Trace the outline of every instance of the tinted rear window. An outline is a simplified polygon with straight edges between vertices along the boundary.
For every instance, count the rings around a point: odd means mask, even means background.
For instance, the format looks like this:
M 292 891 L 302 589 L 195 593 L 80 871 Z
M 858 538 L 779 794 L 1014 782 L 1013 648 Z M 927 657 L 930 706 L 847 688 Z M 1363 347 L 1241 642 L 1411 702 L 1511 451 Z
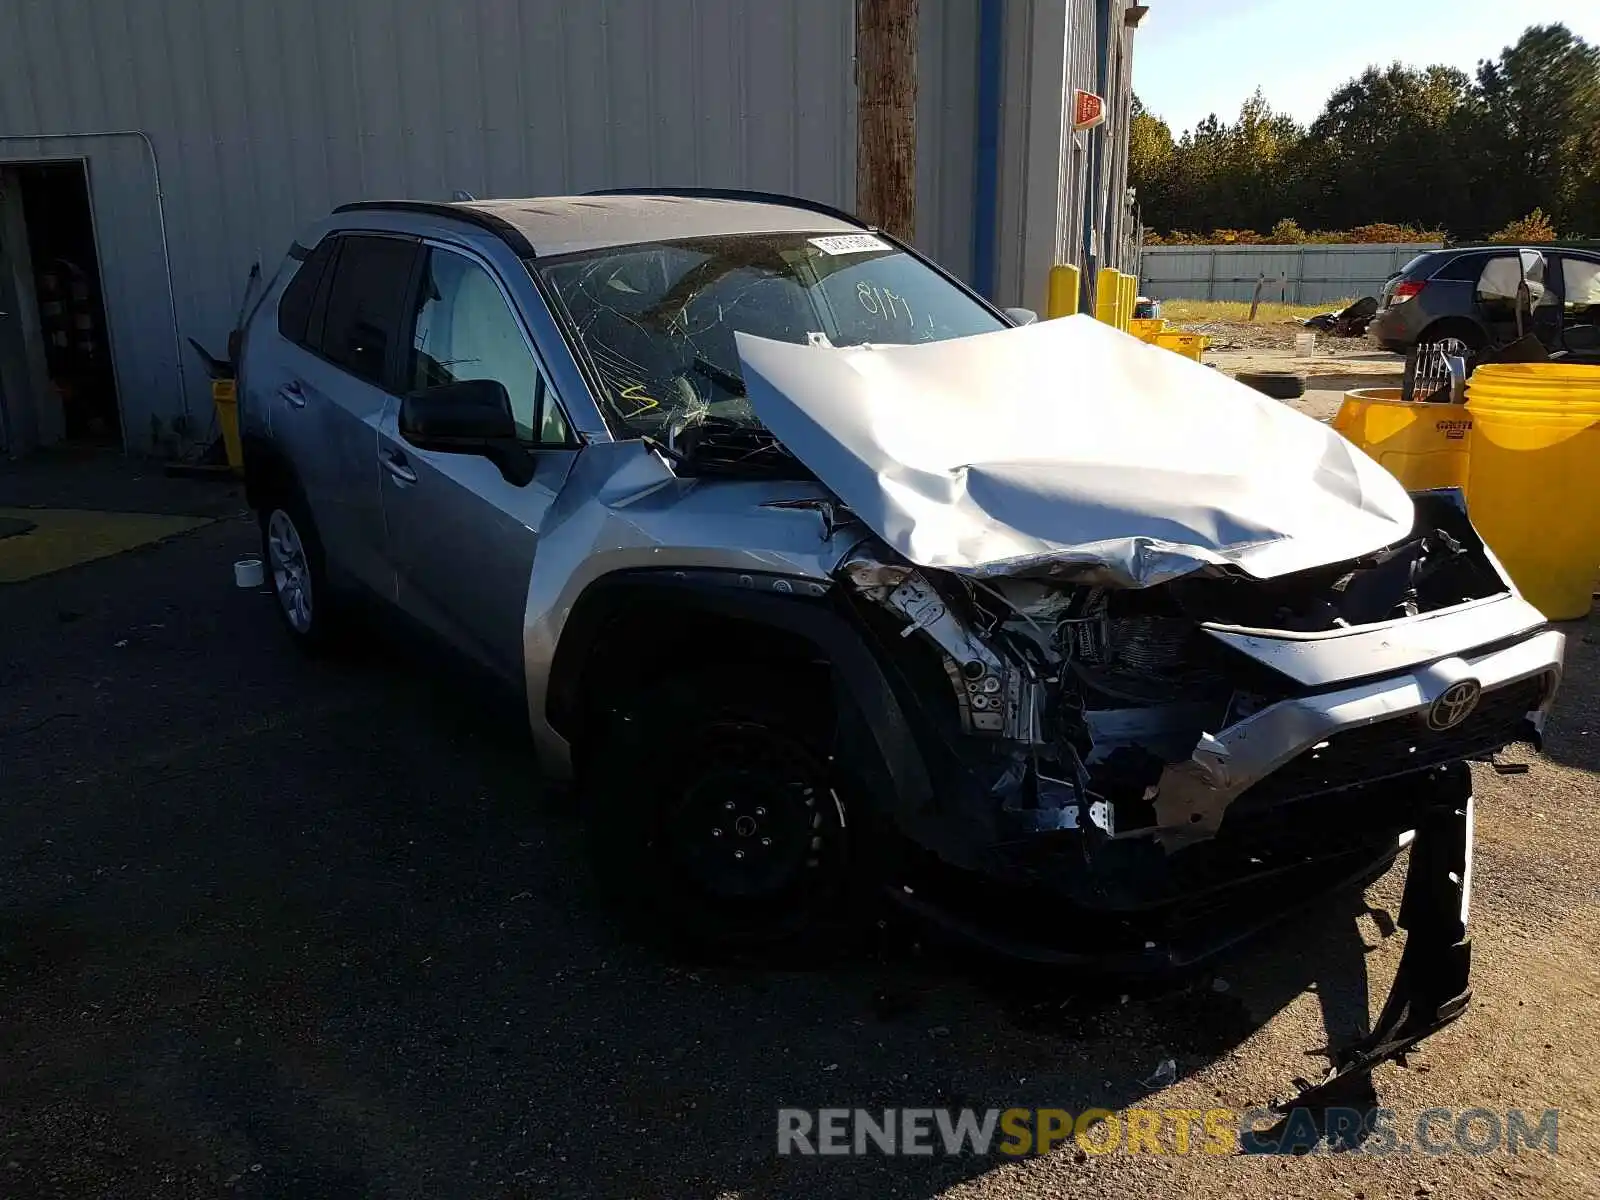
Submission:
M 1481 276 L 1484 266 L 1492 255 L 1484 253 L 1459 255 L 1445 264 L 1434 277 L 1441 280 L 1468 282 L 1476 282 Z
M 1427 278 L 1432 272 L 1432 268 L 1437 262 L 1439 257 L 1436 252 L 1425 252 L 1408 261 L 1401 270 L 1394 278 Z
M 300 265 L 284 291 L 278 309 L 278 330 L 283 337 L 293 342 L 305 344 L 309 320 L 317 287 L 334 253 L 335 239 L 330 237 L 322 240 L 317 247 Z
M 413 265 L 415 243 L 383 236 L 345 235 L 329 292 L 321 339 L 321 354 L 367 381 L 383 384 L 388 351 L 398 337 L 401 312 Z

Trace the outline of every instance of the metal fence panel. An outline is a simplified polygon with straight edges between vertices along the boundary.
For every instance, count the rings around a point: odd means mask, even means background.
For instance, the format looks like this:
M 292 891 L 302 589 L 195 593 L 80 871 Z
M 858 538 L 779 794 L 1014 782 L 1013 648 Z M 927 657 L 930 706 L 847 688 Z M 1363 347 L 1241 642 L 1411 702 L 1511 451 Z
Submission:
M 1250 301 L 1262 279 L 1261 299 L 1299 304 L 1319 304 L 1377 294 L 1384 281 L 1401 270 L 1410 259 L 1426 251 L 1441 248 L 1441 242 L 1396 244 L 1145 246 L 1141 264 L 1141 293 L 1156 299 L 1184 299 Z

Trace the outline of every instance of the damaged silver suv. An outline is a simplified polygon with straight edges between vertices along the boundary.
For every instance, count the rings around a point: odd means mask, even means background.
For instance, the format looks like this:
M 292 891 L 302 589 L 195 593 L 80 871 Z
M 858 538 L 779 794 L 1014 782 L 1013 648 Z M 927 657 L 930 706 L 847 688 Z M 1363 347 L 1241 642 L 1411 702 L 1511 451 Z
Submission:
M 1218 374 L 1083 317 L 1021 326 L 910 249 L 838 212 L 805 202 L 739 193 L 678 192 L 445 204 L 346 205 L 303 236 L 249 320 L 238 359 L 247 477 L 283 622 L 300 642 L 326 644 L 357 593 L 382 597 L 517 687 L 549 773 L 578 779 L 596 830 L 597 860 L 659 929 L 720 951 L 829 937 L 862 908 L 863 883 L 954 935 L 1031 959 L 1149 972 L 1197 963 L 1321 892 L 1375 878 L 1410 841 L 1405 963 L 1383 1019 L 1336 1067 L 1360 1071 L 1457 1016 L 1467 1000 L 1471 761 L 1538 738 L 1561 675 L 1563 639 L 1520 597 L 1450 492 L 1414 495 L 1327 428 Z

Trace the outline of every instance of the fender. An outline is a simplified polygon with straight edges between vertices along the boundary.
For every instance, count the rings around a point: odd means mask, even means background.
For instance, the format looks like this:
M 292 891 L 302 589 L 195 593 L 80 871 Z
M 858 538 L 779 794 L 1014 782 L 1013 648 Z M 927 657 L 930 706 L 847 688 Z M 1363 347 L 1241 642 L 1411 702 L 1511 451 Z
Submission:
M 738 572 L 707 571 L 626 570 L 599 579 L 582 594 L 566 624 L 552 664 L 546 713 L 553 728 L 570 731 L 579 709 L 584 668 L 601 635 L 605 621 L 623 600 L 646 592 L 654 603 L 688 608 L 726 620 L 781 632 L 810 646 L 829 666 L 839 718 L 839 750 L 889 811 L 908 816 L 931 803 L 933 789 L 907 717 L 880 665 L 862 637 L 826 596 L 751 591 Z

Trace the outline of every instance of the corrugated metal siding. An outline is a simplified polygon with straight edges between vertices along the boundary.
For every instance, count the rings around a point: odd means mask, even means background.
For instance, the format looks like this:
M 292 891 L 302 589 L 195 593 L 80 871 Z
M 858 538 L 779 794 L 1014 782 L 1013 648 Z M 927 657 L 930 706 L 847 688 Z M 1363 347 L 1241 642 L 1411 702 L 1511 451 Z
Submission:
M 271 273 L 296 230 L 341 202 L 374 197 L 446 199 L 458 187 L 487 198 L 628 185 L 723 185 L 791 192 L 849 207 L 854 189 L 853 3 L 849 0 L 297 0 L 8 0 L 0 16 L 0 160 L 87 158 L 112 344 L 130 449 L 150 447 L 152 417 L 164 424 L 186 409 L 206 424 L 210 402 L 202 371 L 188 362 L 186 398 L 181 398 L 159 231 L 164 209 L 178 329 L 219 351 L 239 305 L 251 262 Z M 918 184 L 927 224 L 919 241 L 963 270 L 970 261 L 972 0 L 924 0 L 924 156 Z M 136 136 L 17 139 L 14 135 L 103 133 L 142 130 L 154 145 L 154 160 Z
M 919 91 L 918 99 L 917 220 L 916 245 L 963 278 L 972 278 L 974 176 L 977 132 L 977 74 L 978 0 L 921 0 L 918 57 Z
M 1050 267 L 1057 261 L 1063 244 L 1063 215 L 1070 207 L 1063 198 L 1067 175 L 1063 148 L 1071 132 L 1066 132 L 1066 58 L 1069 0 L 1033 0 L 1026 4 L 1006 4 L 1003 39 L 1004 76 L 1000 136 L 1000 190 L 996 255 L 996 301 L 1007 305 L 1020 304 L 1043 312 Z M 1072 5 L 1094 1 L 1072 0 Z
M 1068 114 L 1063 124 L 1064 183 L 1062 201 L 1063 211 L 1057 261 L 1063 263 L 1082 263 L 1087 220 L 1091 166 L 1090 139 L 1093 133 L 1075 133 L 1071 127 L 1073 92 L 1079 89 L 1092 92 L 1097 90 L 1098 55 L 1097 0 L 1070 0 L 1068 12 L 1068 37 L 1063 104 Z
M 1148 246 L 1143 250 L 1141 292 L 1157 299 L 1252 300 L 1258 278 L 1266 277 L 1261 299 L 1302 304 L 1313 304 L 1377 294 L 1383 283 L 1419 253 L 1440 248 L 1440 243 L 1278 246 Z

